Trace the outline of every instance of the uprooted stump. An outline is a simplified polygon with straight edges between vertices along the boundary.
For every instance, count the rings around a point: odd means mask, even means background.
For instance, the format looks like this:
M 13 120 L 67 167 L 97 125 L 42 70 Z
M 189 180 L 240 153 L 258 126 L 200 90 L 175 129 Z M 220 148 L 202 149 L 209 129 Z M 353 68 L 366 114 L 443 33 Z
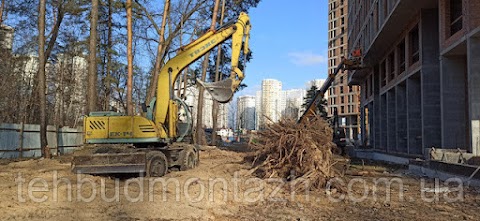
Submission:
M 249 146 L 253 151 L 252 155 L 248 156 L 253 166 L 252 173 L 258 177 L 263 178 L 281 178 L 287 181 L 295 184 L 295 189 L 300 190 L 307 188 L 311 190 L 325 187 L 330 179 L 339 175 L 333 167 L 333 158 L 332 149 L 336 147 L 332 140 L 333 132 L 328 123 L 322 117 L 315 117 L 300 123 L 290 119 L 284 119 L 279 122 L 268 125 L 266 129 L 258 132 L 256 136 L 250 141 Z

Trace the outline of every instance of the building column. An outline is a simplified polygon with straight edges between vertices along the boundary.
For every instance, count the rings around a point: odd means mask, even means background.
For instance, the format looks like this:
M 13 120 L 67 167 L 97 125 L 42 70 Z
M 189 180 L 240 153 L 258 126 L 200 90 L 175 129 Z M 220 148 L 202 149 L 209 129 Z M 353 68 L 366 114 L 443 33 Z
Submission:
M 374 118 L 372 123 L 374 136 L 374 144 L 373 144 L 375 149 L 381 149 L 381 135 L 380 124 L 381 120 L 380 111 L 380 78 L 379 67 L 378 65 L 374 67 L 373 77 L 373 81 L 372 88 L 374 96 L 373 103 L 373 116 Z
M 383 93 L 381 96 L 381 148 L 386 151 L 387 150 L 388 142 L 388 123 L 387 97 L 387 93 Z
M 458 55 L 454 56 L 441 56 L 441 116 L 442 148 L 454 149 L 458 148 L 463 149 L 467 149 L 467 134 L 469 133 L 467 127 L 467 109 L 466 80 L 466 58 L 462 55 Z
M 422 9 L 421 14 L 420 34 L 421 38 L 421 59 L 422 65 L 421 74 L 422 118 L 422 123 L 423 153 L 425 149 L 433 146 L 438 147 L 441 145 L 441 104 L 440 87 L 439 40 L 438 9 Z
M 397 136 L 396 127 L 396 101 L 395 88 L 391 88 L 387 93 L 387 120 L 388 118 L 387 125 L 388 125 L 387 152 L 397 152 L 396 141 Z
M 480 37 L 472 37 L 467 40 L 467 51 L 468 73 L 468 79 L 469 111 L 469 117 L 471 132 L 470 136 L 471 140 L 472 153 L 476 155 L 480 155 L 480 91 L 479 87 L 480 83 Z
M 407 107 L 406 86 L 406 82 L 401 82 L 403 83 L 399 83 L 396 87 L 396 101 L 397 117 L 396 121 L 397 125 L 396 131 L 397 129 L 397 149 L 399 152 L 406 153 L 408 152 L 407 135 L 407 129 L 408 125 L 407 116 Z
M 407 79 L 407 108 L 408 130 L 408 154 L 421 155 L 423 151 L 422 144 L 422 112 L 421 105 L 422 107 L 421 92 L 421 80 L 420 73 L 416 73 Z

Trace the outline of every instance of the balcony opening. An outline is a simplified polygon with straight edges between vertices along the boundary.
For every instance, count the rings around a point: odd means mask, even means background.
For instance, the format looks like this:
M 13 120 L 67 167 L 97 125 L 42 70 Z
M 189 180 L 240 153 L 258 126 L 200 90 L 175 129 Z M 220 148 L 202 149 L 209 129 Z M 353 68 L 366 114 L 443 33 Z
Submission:
M 409 46 L 410 52 L 410 63 L 411 65 L 414 64 L 419 61 L 420 52 L 419 47 L 419 32 L 418 25 L 412 29 L 412 30 L 409 35 L 409 40 L 410 48 Z
M 389 69 L 389 81 L 392 81 L 395 77 L 395 53 L 393 52 L 392 51 L 388 57 Z
M 387 86 L 386 85 L 387 81 L 386 76 L 386 63 L 384 60 L 380 65 L 380 69 L 381 83 L 381 87 Z
M 450 35 L 453 35 L 459 31 L 463 29 L 463 19 L 462 4 L 462 0 L 450 0 Z
M 405 70 L 405 40 L 401 40 L 403 41 L 398 45 L 397 49 L 398 51 L 398 62 L 399 74 L 403 73 Z

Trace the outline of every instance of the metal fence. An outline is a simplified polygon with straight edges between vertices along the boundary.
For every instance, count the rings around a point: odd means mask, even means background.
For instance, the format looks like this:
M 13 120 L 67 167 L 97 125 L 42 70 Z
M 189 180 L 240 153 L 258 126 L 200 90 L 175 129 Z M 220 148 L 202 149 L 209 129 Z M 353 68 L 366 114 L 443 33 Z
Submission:
M 0 124 L 0 158 L 26 158 L 41 157 L 40 138 L 39 133 L 40 129 L 40 125 L 24 124 Z M 50 150 L 53 155 L 61 155 L 73 152 L 73 150 L 79 147 L 83 144 L 83 134 L 81 128 L 74 128 L 64 127 L 60 128 L 53 126 L 47 126 L 47 139 Z

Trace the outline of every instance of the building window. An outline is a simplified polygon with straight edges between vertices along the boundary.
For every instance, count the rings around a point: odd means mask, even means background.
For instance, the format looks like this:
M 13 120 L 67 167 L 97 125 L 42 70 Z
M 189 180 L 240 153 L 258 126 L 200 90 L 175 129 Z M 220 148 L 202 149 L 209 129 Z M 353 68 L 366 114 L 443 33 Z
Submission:
M 345 93 L 343 91 L 343 86 L 340 86 L 340 94 L 341 94 Z
M 345 15 L 344 14 L 344 8 L 341 8 L 340 12 L 341 10 L 340 14 L 341 12 L 341 16 Z
M 413 64 L 419 61 L 420 50 L 419 49 L 419 33 L 418 24 L 410 33 L 409 37 L 410 49 L 410 60 L 411 64 Z
M 398 60 L 399 74 L 403 73 L 405 70 L 405 40 L 401 40 L 403 41 L 398 45 Z
M 345 101 L 344 96 L 341 96 L 341 102 L 342 104 L 346 102 Z
M 353 92 L 353 87 L 351 86 L 347 86 L 349 87 L 349 91 L 350 93 Z
M 345 112 L 345 107 L 343 106 L 341 106 L 341 113 L 344 114 Z
M 390 73 L 389 77 L 389 81 L 393 80 L 395 77 L 395 53 L 393 52 L 388 56 L 389 68 L 389 73 Z
M 384 60 L 380 65 L 380 69 L 381 83 L 381 87 L 387 86 L 386 85 L 387 81 L 386 76 L 386 63 Z
M 459 31 L 462 30 L 463 26 L 463 19 L 462 4 L 462 0 L 450 0 L 450 35 L 453 35 Z
M 341 25 L 344 25 L 345 23 L 345 18 L 343 16 L 341 19 Z

